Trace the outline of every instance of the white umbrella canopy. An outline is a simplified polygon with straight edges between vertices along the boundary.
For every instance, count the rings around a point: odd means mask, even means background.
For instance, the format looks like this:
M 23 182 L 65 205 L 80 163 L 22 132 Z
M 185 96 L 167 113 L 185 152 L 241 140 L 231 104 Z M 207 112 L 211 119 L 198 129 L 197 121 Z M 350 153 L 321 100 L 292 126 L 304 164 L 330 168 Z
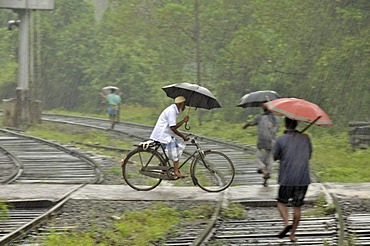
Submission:
M 110 93 L 112 89 L 116 90 L 117 92 L 118 93 L 120 89 L 118 87 L 114 86 L 107 86 L 102 88 L 102 92 L 106 95 Z

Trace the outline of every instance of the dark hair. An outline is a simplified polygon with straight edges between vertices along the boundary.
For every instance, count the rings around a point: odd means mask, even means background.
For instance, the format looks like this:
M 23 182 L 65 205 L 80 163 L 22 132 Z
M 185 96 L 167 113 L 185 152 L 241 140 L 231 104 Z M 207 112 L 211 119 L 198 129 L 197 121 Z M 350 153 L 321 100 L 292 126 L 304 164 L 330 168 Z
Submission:
M 295 129 L 297 126 L 298 122 L 295 120 L 285 117 L 285 125 L 287 129 Z

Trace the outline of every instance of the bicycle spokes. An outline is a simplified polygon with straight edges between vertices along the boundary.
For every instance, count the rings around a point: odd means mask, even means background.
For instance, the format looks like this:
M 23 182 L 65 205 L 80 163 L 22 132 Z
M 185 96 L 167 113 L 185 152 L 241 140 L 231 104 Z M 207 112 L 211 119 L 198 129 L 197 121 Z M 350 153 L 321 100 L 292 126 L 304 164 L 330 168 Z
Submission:
M 137 190 L 141 190 L 145 191 L 153 189 L 161 183 L 161 176 L 154 176 L 142 175 L 148 170 L 152 171 L 159 168 L 156 167 L 163 165 L 163 160 L 161 156 L 156 152 L 150 149 L 146 150 L 138 148 L 128 154 L 122 166 L 122 171 L 123 177 L 127 184 L 133 188 Z M 162 170 L 158 169 L 159 174 Z M 156 169 L 151 169 L 153 167 Z
M 230 186 L 234 178 L 235 174 L 235 170 L 233 165 L 231 161 L 227 156 L 220 152 L 214 151 L 204 151 L 204 157 L 200 156 L 194 161 L 191 172 L 192 170 L 193 181 L 195 185 L 197 185 L 204 190 L 211 192 L 218 192 L 223 190 Z

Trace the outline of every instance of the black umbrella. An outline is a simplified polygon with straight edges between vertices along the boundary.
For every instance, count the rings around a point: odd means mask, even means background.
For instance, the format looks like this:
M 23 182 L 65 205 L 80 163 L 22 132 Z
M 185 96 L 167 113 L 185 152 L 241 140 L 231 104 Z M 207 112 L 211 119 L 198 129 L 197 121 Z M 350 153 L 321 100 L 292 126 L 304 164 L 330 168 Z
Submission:
M 184 96 L 186 99 L 186 105 L 190 107 L 201 108 L 206 109 L 221 108 L 220 104 L 212 93 L 206 88 L 195 84 L 185 83 L 181 83 L 177 84 L 172 84 L 161 88 L 166 92 L 167 96 L 174 99 L 178 96 Z
M 277 92 L 269 90 L 266 90 L 262 91 L 257 91 L 246 94 L 241 98 L 239 104 L 236 106 L 245 108 L 248 107 L 261 107 L 263 103 L 276 99 L 280 98 L 279 94 Z
M 165 91 L 167 96 L 174 99 L 179 96 L 184 96 L 186 99 L 185 105 L 191 107 L 200 108 L 206 109 L 221 108 L 220 104 L 215 97 L 207 88 L 200 86 L 196 84 L 184 83 L 177 84 L 172 84 L 161 88 Z M 187 122 L 185 125 L 185 129 L 189 130 L 191 127 L 187 128 Z M 189 109 L 190 112 L 190 107 Z

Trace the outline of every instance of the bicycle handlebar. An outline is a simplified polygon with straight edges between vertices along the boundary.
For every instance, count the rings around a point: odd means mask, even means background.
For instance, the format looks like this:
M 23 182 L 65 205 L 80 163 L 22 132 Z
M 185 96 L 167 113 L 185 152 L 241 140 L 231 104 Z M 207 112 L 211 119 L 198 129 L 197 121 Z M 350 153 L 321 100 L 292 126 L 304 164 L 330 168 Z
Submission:
M 185 136 L 189 137 L 189 141 L 193 144 L 196 144 L 197 143 L 196 139 L 197 141 L 198 136 L 194 134 L 191 133 Z

